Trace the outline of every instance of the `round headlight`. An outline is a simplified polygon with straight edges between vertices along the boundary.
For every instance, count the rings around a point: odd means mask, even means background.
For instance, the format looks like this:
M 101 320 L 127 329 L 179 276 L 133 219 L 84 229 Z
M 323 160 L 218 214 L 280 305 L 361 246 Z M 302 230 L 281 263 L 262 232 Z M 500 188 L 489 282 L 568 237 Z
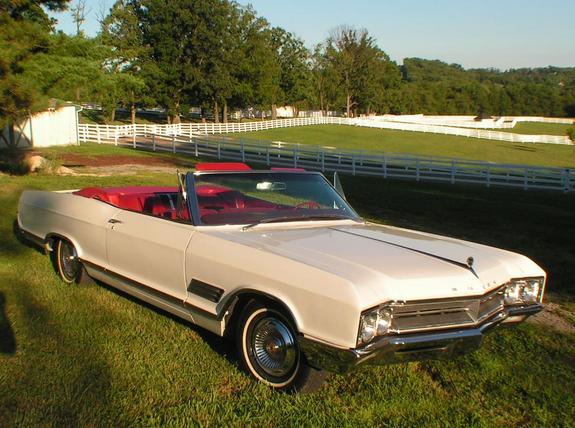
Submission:
M 539 298 L 540 284 L 538 280 L 530 280 L 522 287 L 521 294 L 521 298 L 524 302 L 529 303 L 533 303 L 537 302 Z
M 508 305 L 516 304 L 521 302 L 520 296 L 522 287 L 519 283 L 513 282 L 508 285 L 505 290 L 505 294 L 504 303 Z
M 387 309 L 381 309 L 378 313 L 377 329 L 377 333 L 378 335 L 382 335 L 386 334 L 391 326 L 392 320 L 392 316 L 391 312 Z
M 366 343 L 370 341 L 375 337 L 377 329 L 377 325 L 378 317 L 376 312 L 372 312 L 364 316 L 362 323 L 362 327 L 360 335 L 361 342 Z

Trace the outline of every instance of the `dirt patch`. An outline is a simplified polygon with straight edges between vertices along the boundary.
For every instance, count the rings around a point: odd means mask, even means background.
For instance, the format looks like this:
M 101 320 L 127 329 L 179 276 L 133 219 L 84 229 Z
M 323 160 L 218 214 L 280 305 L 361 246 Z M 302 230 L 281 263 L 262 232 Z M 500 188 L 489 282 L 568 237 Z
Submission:
M 186 171 L 195 167 L 195 161 L 185 159 L 159 155 L 153 156 L 107 155 L 92 156 L 70 153 L 63 153 L 59 158 L 63 166 L 72 169 L 76 175 L 93 176 L 132 175 L 144 172 L 149 173 L 167 173 L 172 174 L 178 169 Z
M 176 172 L 180 168 L 175 165 L 164 166 L 158 165 L 130 164 L 117 164 L 119 165 L 95 166 L 74 168 L 78 175 L 91 176 L 98 176 L 102 177 L 124 175 L 132 175 L 142 173 L 159 173 L 164 174 L 166 173 L 171 174 Z
M 538 324 L 554 328 L 560 332 L 569 333 L 575 333 L 575 327 L 572 322 L 569 322 L 570 317 L 572 319 L 574 315 L 564 309 L 561 305 L 554 303 L 545 303 L 545 309 L 538 314 L 530 318 L 529 321 Z
M 78 167 L 100 167 L 122 165 L 134 165 L 157 166 L 177 166 L 173 160 L 160 157 L 137 156 L 123 155 L 111 155 L 91 156 L 69 153 L 63 153 L 61 156 L 62 164 L 67 167 L 73 168 Z

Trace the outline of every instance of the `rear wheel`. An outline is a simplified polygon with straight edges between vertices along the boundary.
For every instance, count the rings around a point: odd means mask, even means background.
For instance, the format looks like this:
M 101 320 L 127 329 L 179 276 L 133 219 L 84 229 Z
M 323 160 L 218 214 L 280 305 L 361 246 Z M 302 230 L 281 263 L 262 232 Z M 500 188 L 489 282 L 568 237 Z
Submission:
M 60 238 L 56 243 L 54 251 L 53 258 L 56 270 L 62 280 L 69 284 L 85 284 L 90 282 L 90 280 L 80 260 L 79 260 L 77 252 L 73 244 L 68 241 Z
M 249 374 L 264 383 L 278 390 L 294 392 L 310 392 L 319 388 L 326 377 L 327 373 L 308 366 L 298 346 L 296 331 L 292 323 L 282 310 L 268 304 L 252 301 L 245 308 L 239 321 L 236 336 L 237 345 L 243 367 Z

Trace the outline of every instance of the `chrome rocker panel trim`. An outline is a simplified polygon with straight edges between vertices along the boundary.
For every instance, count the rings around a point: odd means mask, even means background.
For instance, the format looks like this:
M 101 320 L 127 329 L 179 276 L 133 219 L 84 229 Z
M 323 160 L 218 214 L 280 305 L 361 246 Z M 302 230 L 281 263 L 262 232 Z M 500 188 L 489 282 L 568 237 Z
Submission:
M 300 336 L 299 345 L 309 364 L 313 367 L 339 373 L 345 373 L 364 365 L 382 365 L 430 359 L 450 359 L 473 351 L 479 348 L 485 333 L 502 323 L 523 321 L 526 317 L 537 313 L 543 309 L 543 304 L 534 304 L 529 306 L 515 307 L 510 307 L 497 314 L 477 327 L 471 328 L 421 334 L 411 334 L 383 337 L 363 347 L 354 349 L 340 349 Z

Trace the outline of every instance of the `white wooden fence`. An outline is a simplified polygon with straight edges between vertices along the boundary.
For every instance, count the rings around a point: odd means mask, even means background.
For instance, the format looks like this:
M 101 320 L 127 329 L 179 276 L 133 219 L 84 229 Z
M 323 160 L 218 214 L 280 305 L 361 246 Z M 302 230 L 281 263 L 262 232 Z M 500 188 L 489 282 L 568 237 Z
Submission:
M 399 123 L 388 121 L 378 121 L 365 118 L 312 117 L 308 118 L 280 119 L 276 120 L 233 123 L 186 123 L 171 125 L 152 125 L 154 124 L 117 126 L 111 125 L 96 125 L 80 124 L 79 129 L 79 141 L 92 141 L 104 138 L 118 138 L 131 135 L 135 138 L 153 134 L 162 135 L 222 134 L 257 131 L 278 128 L 326 124 L 330 124 L 410 131 L 459 136 L 520 143 L 532 143 L 573 144 L 567 136 L 527 135 L 481 129 L 470 129 L 455 127 L 425 124 L 405 123 Z
M 500 164 L 443 157 L 427 157 L 371 151 L 347 150 L 297 144 L 250 141 L 216 136 L 199 135 L 192 132 L 192 124 L 161 126 L 158 133 L 151 132 L 150 128 L 143 125 L 116 127 L 102 127 L 86 126 L 81 132 L 81 141 L 86 141 L 129 146 L 139 149 L 177 153 L 228 160 L 257 163 L 269 166 L 302 167 L 310 170 L 335 171 L 357 175 L 439 182 L 480 184 L 487 187 L 498 186 L 521 188 L 525 190 L 536 189 L 570 192 L 575 189 L 575 176 L 570 169 L 539 167 L 524 165 Z

